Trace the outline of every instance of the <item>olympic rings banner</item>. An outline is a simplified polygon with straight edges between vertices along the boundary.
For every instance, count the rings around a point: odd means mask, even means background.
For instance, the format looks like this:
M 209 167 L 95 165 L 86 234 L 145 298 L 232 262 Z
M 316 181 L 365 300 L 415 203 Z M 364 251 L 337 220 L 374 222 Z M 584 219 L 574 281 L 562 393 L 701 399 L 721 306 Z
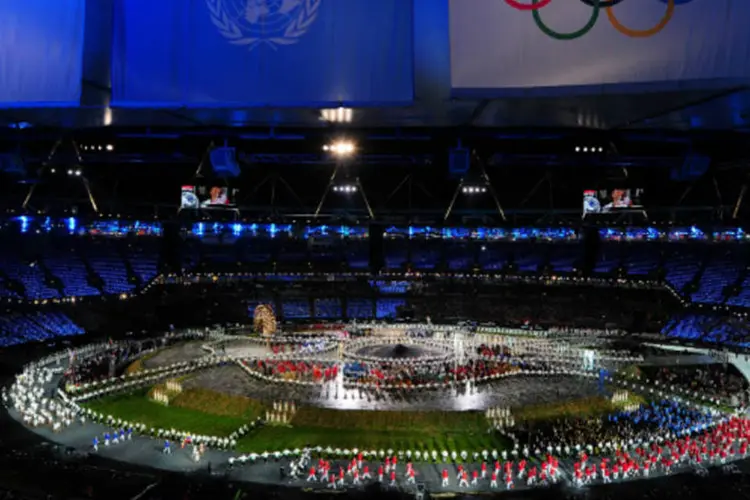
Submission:
M 750 82 L 750 0 L 450 0 L 451 78 L 454 91 L 489 95 L 500 90 L 563 87 L 582 87 L 623 84 L 665 84 L 663 90 L 676 90 L 689 81 L 699 88 L 703 81 L 712 80 L 711 86 L 724 82 L 733 84 Z

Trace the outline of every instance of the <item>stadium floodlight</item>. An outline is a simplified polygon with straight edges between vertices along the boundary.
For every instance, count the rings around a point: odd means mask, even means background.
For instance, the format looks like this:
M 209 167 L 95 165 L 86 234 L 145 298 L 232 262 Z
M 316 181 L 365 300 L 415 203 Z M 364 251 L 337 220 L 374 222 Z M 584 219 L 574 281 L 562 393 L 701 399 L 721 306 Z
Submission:
M 334 185 L 332 188 L 334 192 L 346 194 L 356 193 L 358 190 L 358 186 L 353 183 L 341 183 L 343 184 Z
M 354 143 L 347 141 L 337 141 L 329 145 L 324 146 L 323 150 L 338 158 L 343 158 L 352 156 L 356 150 Z
M 487 189 L 486 185 L 478 185 L 480 184 L 474 185 L 468 184 L 466 185 L 462 185 L 461 190 L 462 194 L 469 195 L 474 195 L 483 194 L 487 193 Z
M 321 109 L 321 120 L 331 123 L 351 123 L 353 119 L 353 110 L 350 108 L 338 107 L 340 108 L 326 109 Z

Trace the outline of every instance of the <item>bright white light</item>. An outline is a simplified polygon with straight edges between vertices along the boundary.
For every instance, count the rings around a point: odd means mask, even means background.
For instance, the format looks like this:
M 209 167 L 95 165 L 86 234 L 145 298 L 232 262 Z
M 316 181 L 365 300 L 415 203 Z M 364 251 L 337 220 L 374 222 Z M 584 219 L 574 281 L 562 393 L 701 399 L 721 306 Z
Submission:
M 98 150 L 100 151 L 104 148 L 101 146 L 102 145 L 98 146 Z
M 586 152 L 588 152 L 588 148 L 586 147 L 584 147 L 583 150 L 584 154 Z
M 338 107 L 340 108 L 329 109 L 325 109 L 321 110 L 321 119 L 328 122 L 339 123 L 348 123 L 352 122 L 353 118 L 353 110 L 350 108 Z
M 106 146 L 106 150 L 109 151 L 113 151 L 114 148 L 113 145 L 109 144 Z
M 582 151 L 581 150 L 581 148 L 579 147 L 575 147 L 575 151 L 578 152 Z
M 350 142 L 343 141 L 339 141 L 327 146 L 323 149 L 330 152 L 334 155 L 338 157 L 345 157 L 353 155 L 356 149 L 354 144 Z
M 603 147 L 599 147 L 599 152 L 603 152 L 604 150 L 604 148 Z
M 81 170 L 76 170 L 75 173 L 76 176 L 80 176 L 81 174 Z
M 73 174 L 73 170 L 69 169 L 67 172 L 68 175 L 72 176 Z

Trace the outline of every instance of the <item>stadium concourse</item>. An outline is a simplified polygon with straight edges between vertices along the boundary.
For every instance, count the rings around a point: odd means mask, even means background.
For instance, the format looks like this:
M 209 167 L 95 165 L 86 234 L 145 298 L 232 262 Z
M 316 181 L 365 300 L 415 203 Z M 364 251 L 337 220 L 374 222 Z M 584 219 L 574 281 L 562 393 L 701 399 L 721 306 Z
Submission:
M 750 286 L 747 135 L 750 129 L 749 3 L 726 0 L 641 0 L 637 1 L 461 0 L 30 0 L 0 3 L 0 337 L 3 405 L 0 456 L 0 494 L 13 498 L 246 498 L 319 494 L 408 497 L 496 493 L 511 496 L 667 498 L 746 497 L 750 419 Z

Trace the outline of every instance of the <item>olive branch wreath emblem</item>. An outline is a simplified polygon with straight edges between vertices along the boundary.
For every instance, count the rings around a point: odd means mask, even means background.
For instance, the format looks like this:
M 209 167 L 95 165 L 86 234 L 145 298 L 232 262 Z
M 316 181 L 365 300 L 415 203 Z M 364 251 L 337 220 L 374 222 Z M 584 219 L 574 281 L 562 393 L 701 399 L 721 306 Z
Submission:
M 266 38 L 247 36 L 240 27 L 227 13 L 223 7 L 223 0 L 205 0 L 209 11 L 212 22 L 222 36 L 226 38 L 230 44 L 246 46 L 251 50 L 260 43 L 267 43 L 273 47 L 281 45 L 292 45 L 298 43 L 299 39 L 307 32 L 316 19 L 322 0 L 303 0 L 297 16 L 286 28 L 283 35 Z

